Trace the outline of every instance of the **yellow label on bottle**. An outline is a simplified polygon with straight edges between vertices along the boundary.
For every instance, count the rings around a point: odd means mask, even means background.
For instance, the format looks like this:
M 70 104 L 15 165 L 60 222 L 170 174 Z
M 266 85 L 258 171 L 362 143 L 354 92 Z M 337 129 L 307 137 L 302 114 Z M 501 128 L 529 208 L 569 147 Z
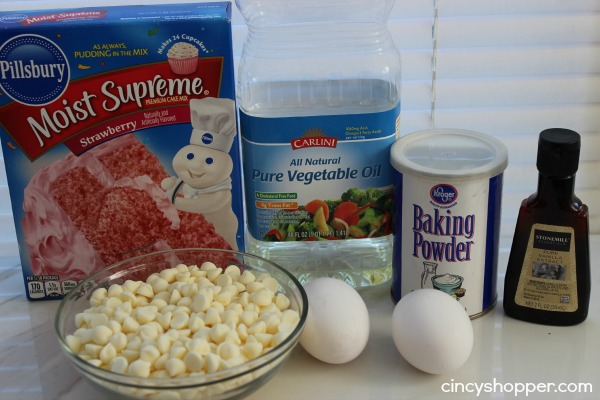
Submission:
M 570 227 L 539 224 L 534 224 L 531 230 L 515 297 L 516 304 L 526 307 L 540 310 L 560 312 L 575 312 L 578 308 L 574 230 Z

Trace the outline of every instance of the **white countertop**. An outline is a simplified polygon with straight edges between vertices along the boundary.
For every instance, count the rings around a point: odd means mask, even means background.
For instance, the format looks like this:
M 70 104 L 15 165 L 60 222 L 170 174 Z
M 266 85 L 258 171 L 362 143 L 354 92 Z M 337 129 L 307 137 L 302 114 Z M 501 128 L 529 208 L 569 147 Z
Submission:
M 527 399 L 597 399 L 600 391 L 600 308 L 597 289 L 600 285 L 600 234 L 591 237 L 592 287 L 590 313 L 585 323 L 570 327 L 555 327 L 530 324 L 504 316 L 500 298 L 497 306 L 489 313 L 473 321 L 475 336 L 474 349 L 468 362 L 456 372 L 439 376 L 425 374 L 408 365 L 396 350 L 391 337 L 391 316 L 394 306 L 389 293 L 390 283 L 361 292 L 370 312 L 371 332 L 368 344 L 363 354 L 349 364 L 329 365 L 316 360 L 298 346 L 288 361 L 274 378 L 249 399 L 312 399 L 454 399 L 475 398 L 477 393 L 451 392 L 453 388 L 465 388 L 472 391 L 485 384 L 481 399 L 501 399 L 524 398 L 525 394 L 515 397 L 514 389 L 548 384 L 549 392 L 530 392 Z M 59 301 L 27 302 L 18 257 L 0 260 L 0 400 L 101 400 L 106 398 L 81 377 L 62 354 L 54 335 L 53 320 Z M 511 241 L 506 240 L 501 244 L 499 289 L 503 284 L 503 274 Z M 576 384 L 591 384 L 593 392 L 580 392 Z M 559 384 L 571 384 L 563 388 L 577 390 L 573 393 L 559 393 Z

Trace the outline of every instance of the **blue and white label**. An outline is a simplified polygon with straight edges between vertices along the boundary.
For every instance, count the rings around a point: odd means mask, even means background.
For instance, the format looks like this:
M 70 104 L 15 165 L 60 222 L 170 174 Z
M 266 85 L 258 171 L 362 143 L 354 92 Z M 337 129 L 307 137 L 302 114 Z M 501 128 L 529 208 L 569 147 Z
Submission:
M 22 104 L 39 106 L 48 104 L 59 98 L 65 91 L 69 83 L 70 71 L 66 56 L 57 44 L 43 36 L 31 34 L 27 34 L 14 37 L 6 41 L 0 48 L 0 88 L 14 100 Z
M 499 234 L 502 176 L 446 181 L 394 171 L 394 189 L 396 205 L 392 289 L 393 298 L 399 299 L 414 290 L 425 288 L 435 288 L 452 296 L 464 306 L 470 316 L 477 316 L 491 308 L 496 300 L 497 243 Z
M 321 240 L 334 240 L 385 236 L 391 234 L 392 180 L 389 150 L 396 137 L 396 130 L 399 110 L 399 106 L 389 111 L 365 114 L 275 118 L 265 118 L 250 116 L 242 112 L 240 117 L 243 148 L 249 231 L 256 239 L 268 241 Z

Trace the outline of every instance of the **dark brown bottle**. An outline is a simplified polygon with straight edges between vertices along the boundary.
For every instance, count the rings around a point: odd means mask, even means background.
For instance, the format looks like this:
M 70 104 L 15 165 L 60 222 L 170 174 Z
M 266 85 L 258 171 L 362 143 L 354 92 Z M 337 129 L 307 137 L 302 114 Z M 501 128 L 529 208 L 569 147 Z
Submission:
M 505 279 L 503 304 L 506 314 L 520 320 L 549 325 L 574 325 L 584 321 L 588 313 L 590 293 L 590 272 L 588 208 L 574 193 L 575 177 L 578 167 L 581 142 L 579 134 L 571 130 L 555 128 L 545 130 L 540 133 L 538 145 L 537 166 L 539 173 L 537 192 L 522 201 L 516 226 Z

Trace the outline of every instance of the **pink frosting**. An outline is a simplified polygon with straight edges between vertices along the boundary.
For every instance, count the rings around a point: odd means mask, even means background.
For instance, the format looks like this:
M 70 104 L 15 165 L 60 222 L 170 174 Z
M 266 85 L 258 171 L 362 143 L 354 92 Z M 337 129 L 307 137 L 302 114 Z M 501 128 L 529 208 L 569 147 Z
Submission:
M 176 209 L 167 198 L 163 190 L 146 175 L 130 178 L 122 178 L 115 181 L 107 169 L 98 159 L 116 150 L 137 142 L 133 135 L 126 135 L 105 143 L 77 157 L 71 154 L 47 166 L 34 175 L 24 192 L 24 207 L 23 229 L 31 260 L 32 273 L 36 275 L 60 275 L 61 280 L 72 279 L 77 281 L 106 266 L 100 256 L 63 210 L 53 197 L 51 187 L 53 182 L 75 168 L 85 167 L 105 189 L 125 187 L 141 190 L 151 196 L 157 208 L 171 223 L 171 229 L 175 230 L 179 229 L 180 219 Z M 163 241 L 154 245 L 158 250 L 169 246 Z

